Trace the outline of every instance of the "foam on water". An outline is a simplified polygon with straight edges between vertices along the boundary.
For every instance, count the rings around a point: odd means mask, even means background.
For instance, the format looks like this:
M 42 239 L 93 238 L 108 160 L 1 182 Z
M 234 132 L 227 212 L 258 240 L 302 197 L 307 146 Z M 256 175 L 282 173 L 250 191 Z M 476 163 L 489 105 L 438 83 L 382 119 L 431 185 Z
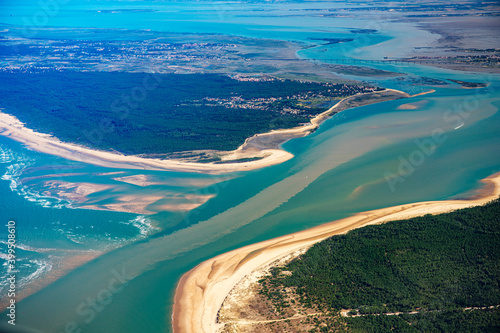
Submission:
M 0 162 L 1 164 L 10 163 L 14 160 L 14 152 L 11 150 L 5 147 L 4 145 L 0 144 Z
M 36 270 L 32 273 L 27 276 L 23 277 L 19 280 L 18 279 L 19 289 L 21 289 L 27 285 L 31 282 L 36 280 L 42 276 L 43 275 L 51 271 L 53 266 L 53 264 L 51 261 L 47 260 L 33 259 L 35 260 L 28 260 L 28 264 L 25 264 L 26 266 L 31 268 L 36 267 Z
M 167 312 L 171 309 L 171 298 L 158 296 L 159 291 L 174 290 L 179 277 L 177 267 L 189 269 L 195 266 L 202 257 L 210 256 L 245 244 L 249 242 L 282 235 L 331 220 L 339 214 L 351 214 L 367 206 L 355 200 L 340 201 L 337 206 L 345 206 L 340 213 L 324 208 L 336 203 L 336 196 L 325 195 L 335 192 L 324 190 L 318 194 L 325 203 L 323 207 L 312 199 L 309 203 L 299 200 L 312 195 L 315 183 L 319 188 L 329 186 L 347 190 L 378 180 L 378 169 L 371 170 L 358 181 L 341 175 L 349 173 L 343 171 L 331 172 L 339 162 L 333 157 L 349 151 L 343 144 L 358 142 L 358 137 L 353 138 L 328 128 L 350 122 L 345 128 L 348 133 L 359 127 L 355 127 L 354 111 L 340 113 L 316 132 L 316 136 L 290 141 L 287 146 L 297 157 L 284 165 L 252 173 L 235 185 L 229 184 L 219 195 L 219 201 L 228 200 L 228 208 L 220 209 L 216 202 L 209 204 L 206 209 L 213 213 L 207 215 L 199 223 L 170 235 L 154 238 L 149 242 L 141 242 L 117 251 L 109 256 L 103 256 L 96 264 L 76 272 L 69 277 L 54 284 L 43 293 L 36 294 L 24 301 L 20 322 L 47 332 L 59 331 L 57 327 L 73 319 L 78 304 L 89 296 L 95 295 L 109 284 L 109 271 L 114 268 L 119 271 L 126 267 L 128 274 L 134 274 L 135 279 L 120 295 L 121 300 L 105 308 L 97 320 L 83 328 L 84 332 L 107 331 L 133 332 L 142 331 L 168 331 L 169 324 Z M 60 209 L 36 222 L 42 227 L 42 222 L 59 220 L 63 223 L 48 226 L 64 237 L 93 249 L 112 248 L 145 238 L 157 230 L 150 217 L 131 215 L 110 214 L 98 221 L 102 223 L 110 222 L 110 226 L 98 225 L 88 212 L 81 210 L 72 212 L 71 217 L 66 216 L 64 209 Z M 41 163 L 37 154 L 21 149 L 19 151 L 34 158 L 23 160 L 17 151 L 11 152 L 0 145 L 0 168 L 9 168 L 2 179 L 10 182 L 12 192 L 31 199 L 39 205 L 54 208 L 64 208 L 62 202 L 30 192 L 22 183 L 22 174 L 30 163 Z M 408 178 L 399 190 L 397 199 L 385 199 L 371 204 L 370 209 L 397 203 L 415 198 L 420 200 L 445 198 L 457 191 L 445 182 L 435 181 L 421 173 L 416 172 L 412 179 Z M 48 237 L 53 237 L 53 233 L 47 233 L 40 248 L 23 245 L 28 252 L 19 263 L 21 270 L 18 277 L 25 283 L 38 279 L 58 265 L 57 258 L 44 256 L 43 248 L 58 246 Z M 380 171 L 398 156 L 390 151 L 380 155 L 382 148 L 375 151 L 361 145 L 360 152 L 349 161 L 344 160 L 352 170 L 367 170 L 363 164 L 380 165 Z M 421 170 L 430 169 L 443 179 L 448 175 L 445 171 L 431 167 L 440 163 L 457 167 L 450 156 L 457 150 L 451 143 L 463 143 L 451 134 L 447 144 L 428 161 Z M 244 30 L 235 25 L 221 25 L 217 28 L 211 23 L 194 26 L 192 22 L 167 25 L 165 20 L 159 20 L 157 25 L 151 26 L 152 20 L 147 19 L 140 28 L 197 29 L 205 31 L 228 29 L 227 32 L 237 34 Z M 421 77 L 468 79 L 469 74 L 458 77 L 444 71 L 437 76 L 437 69 L 414 66 L 398 68 L 388 65 L 371 67 L 390 70 L 394 69 L 412 72 Z M 283 27 L 304 26 L 304 40 L 322 23 L 320 18 L 289 17 L 279 22 Z M 54 26 L 82 26 L 89 21 L 89 14 L 83 13 L 75 22 L 75 14 L 65 15 L 61 6 L 61 13 L 51 19 Z M 429 87 L 415 87 L 408 82 L 392 80 L 387 87 L 402 89 L 413 94 Z M 364 26 L 366 21 L 334 19 L 325 17 L 325 27 L 344 24 Z M 425 97 L 434 102 L 439 100 L 440 95 L 449 96 L 450 105 L 461 100 L 447 90 L 438 91 Z M 486 138 L 482 141 L 477 140 L 470 143 L 479 149 L 487 137 L 489 128 L 497 120 L 491 119 L 482 124 L 481 136 Z M 277 29 L 271 34 L 269 29 L 263 29 L 254 36 L 289 38 Z M 394 142 L 409 140 L 407 136 L 398 133 L 395 126 L 384 129 L 388 134 L 392 133 Z M 255 186 L 255 196 L 242 199 L 236 194 L 263 182 L 268 186 Z M 471 181 L 478 175 L 479 166 L 473 166 L 463 175 Z M 144 306 L 141 312 L 143 319 L 138 324 L 135 315 L 137 311 L 133 305 L 139 303 Z M 410 185 L 421 180 L 419 186 L 429 188 L 414 195 Z M 483 167 L 497 168 L 498 163 L 485 161 L 477 162 Z M 471 150 L 460 152 L 463 160 L 475 158 Z M 339 53 L 339 59 L 347 56 L 329 48 L 324 57 Z M 19 20 L 27 13 L 20 11 L 21 15 L 10 16 L 9 20 Z M 408 119 L 418 111 L 408 111 L 402 120 Z M 388 50 L 381 45 L 377 54 L 384 54 Z M 128 18 L 135 14 L 131 13 L 113 14 Z M 152 271 L 152 262 L 163 262 Z M 128 24 L 131 20 L 121 19 L 118 24 Z M 231 238 L 219 236 L 233 231 Z M 408 35 L 407 30 L 401 29 L 400 35 Z M 359 111 L 359 117 L 364 118 L 368 115 Z M 33 236 L 40 234 L 38 230 L 32 229 Z M 110 16 L 103 16 L 98 20 L 108 20 Z M 381 193 L 373 189 L 374 197 Z M 231 18 L 231 12 L 227 12 L 227 19 Z M 172 265 L 165 261 L 172 258 Z M 143 260 L 146 253 L 149 262 Z M 276 207 L 285 207 L 281 212 Z M 117 28 L 110 22 L 109 27 Z M 68 287 L 72 290 L 69 298 Z M 467 130 L 467 125 L 460 132 Z M 5 257 L 0 257 L 1 264 Z
M 154 233 L 155 232 L 160 230 L 158 227 L 154 226 L 152 220 L 146 217 L 141 215 L 125 223 L 125 224 L 129 224 L 139 229 L 140 235 L 139 237 L 142 238 L 150 235 Z
M 53 263 L 49 256 L 43 253 L 54 249 L 36 248 L 20 243 L 16 243 L 15 250 L 15 260 L 16 262 L 14 271 L 10 271 L 8 259 L 11 259 L 7 253 L 8 243 L 4 240 L 0 241 L 2 251 L 0 253 L 0 260 L 1 264 L 0 271 L 0 299 L 6 297 L 10 285 L 8 279 L 11 275 L 15 274 L 16 278 L 16 289 L 21 290 L 33 281 L 35 281 L 52 270 Z
M 130 225 L 138 229 L 137 235 L 132 237 L 117 237 L 107 232 L 99 234 L 79 233 L 77 228 L 69 226 L 65 223 L 58 221 L 52 222 L 52 229 L 68 240 L 77 244 L 97 250 L 107 252 L 115 249 L 137 240 L 143 239 L 159 230 L 151 219 L 145 216 L 137 216 L 125 222 L 118 222 L 121 224 Z M 19 291 L 29 287 L 30 283 L 41 280 L 45 276 L 50 273 L 58 261 L 65 259 L 62 257 L 52 258 L 52 253 L 58 249 L 43 247 L 36 247 L 22 243 L 16 243 L 16 286 Z M 1 265 L 0 270 L 0 299 L 7 297 L 9 287 L 8 278 L 11 273 L 8 268 L 8 264 L 9 256 L 5 253 L 8 244 L 5 240 L 0 240 L 1 247 L 0 258 Z
M 16 275 L 16 289 L 21 290 L 32 282 L 37 280 L 44 275 L 51 271 L 54 263 L 49 259 L 33 259 L 23 258 L 21 259 L 17 259 L 16 266 L 17 270 Z M 15 273 L 8 270 L 8 255 L 1 253 L 0 258 L 5 261 L 2 265 L 2 277 L 0 281 L 0 298 L 5 297 L 9 288 L 8 277 Z
M 24 171 L 29 167 L 35 164 L 36 160 L 24 154 L 16 152 L 0 144 L 0 164 L 4 164 L 13 163 L 6 167 L 6 172 L 0 179 L 10 182 L 9 186 L 11 190 L 30 202 L 33 202 L 45 208 L 51 208 L 60 209 L 64 207 L 72 208 L 72 202 L 70 201 L 43 195 L 32 189 L 22 184 L 21 177 Z
M 128 225 L 138 229 L 137 233 L 131 233 L 126 231 L 126 234 L 121 234 L 121 232 L 115 233 L 116 228 L 106 229 L 102 229 L 95 225 L 89 225 L 85 228 L 79 226 L 70 226 L 59 221 L 55 221 L 51 223 L 53 230 L 64 238 L 75 244 L 81 245 L 90 249 L 107 252 L 125 245 L 138 240 L 143 239 L 161 230 L 155 224 L 153 220 L 148 217 L 140 215 L 125 221 L 109 221 L 116 226 L 123 225 Z M 90 233 L 88 228 L 93 231 Z
M 79 234 L 75 234 L 70 228 L 64 229 L 59 227 L 54 230 L 56 231 L 67 239 L 74 243 L 82 245 L 85 244 L 85 238 L 83 235 Z
M 54 251 L 58 249 L 52 248 L 35 248 L 31 246 L 23 244 L 23 243 L 16 242 L 16 249 L 20 249 L 29 252 L 43 253 L 45 252 Z M 1 239 L 0 244 L 8 245 L 8 243 L 6 241 L 2 240 Z M 0 259 L 2 258 L 0 255 Z

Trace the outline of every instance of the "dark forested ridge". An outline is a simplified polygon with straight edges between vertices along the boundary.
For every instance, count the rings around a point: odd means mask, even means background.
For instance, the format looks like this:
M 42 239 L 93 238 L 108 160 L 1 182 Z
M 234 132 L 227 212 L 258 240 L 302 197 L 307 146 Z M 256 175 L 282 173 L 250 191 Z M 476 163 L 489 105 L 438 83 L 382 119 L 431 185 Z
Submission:
M 296 298 L 303 307 L 317 309 L 330 314 L 335 320 L 324 319 L 321 325 L 318 320 L 317 331 L 334 332 L 338 327 L 340 309 L 351 309 L 349 316 L 340 318 L 347 326 L 349 332 L 500 332 L 500 228 L 500 198 L 486 205 L 434 216 L 430 215 L 408 220 L 364 227 L 326 240 L 315 245 L 299 258 L 284 267 L 273 268 L 272 275 L 261 280 L 261 293 L 269 297 L 278 311 L 291 306 L 290 297 L 281 290 L 295 290 Z
M 349 86 L 341 84 L 325 84 L 268 78 L 260 80 L 237 79 L 215 74 L 159 74 L 108 72 L 41 71 L 37 73 L 14 73 L 0 72 L 0 107 L 6 112 L 14 115 L 29 127 L 43 133 L 52 134 L 62 140 L 106 150 L 114 150 L 127 154 L 157 154 L 204 149 L 232 150 L 242 144 L 247 137 L 276 128 L 290 128 L 309 121 L 310 117 L 325 110 L 330 100 L 368 90 L 362 86 Z

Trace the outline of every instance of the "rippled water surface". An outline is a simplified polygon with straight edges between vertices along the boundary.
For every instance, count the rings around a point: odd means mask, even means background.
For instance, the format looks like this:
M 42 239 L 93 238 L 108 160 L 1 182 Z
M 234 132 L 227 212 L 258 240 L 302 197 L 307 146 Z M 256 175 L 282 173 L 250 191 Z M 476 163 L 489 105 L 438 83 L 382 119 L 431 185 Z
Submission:
M 170 330 L 170 314 L 175 286 L 180 276 L 203 260 L 244 245 L 301 230 L 360 211 L 416 201 L 444 199 L 463 196 L 479 186 L 478 180 L 500 170 L 500 124 L 499 107 L 500 81 L 498 76 L 440 70 L 422 66 L 372 65 L 377 68 L 406 74 L 406 76 L 363 80 L 415 94 L 435 89 L 435 93 L 352 109 L 335 115 L 310 136 L 290 141 L 282 146 L 296 156 L 283 164 L 251 172 L 216 176 L 185 173 L 108 169 L 33 152 L 4 137 L 0 137 L 0 199 L 2 225 L 12 218 L 17 224 L 19 289 L 86 255 L 90 257 L 105 253 L 18 304 L 19 325 L 51 332 L 63 331 L 66 325 L 76 325 L 84 332 L 158 332 Z M 303 58 L 337 58 L 380 59 L 384 53 L 402 54 L 410 43 L 403 32 L 414 31 L 409 24 L 384 25 L 378 35 L 366 38 L 349 32 L 351 28 L 364 28 L 371 22 L 339 18 L 271 17 L 301 5 L 271 5 L 266 13 L 259 12 L 256 5 L 217 5 L 199 2 L 196 8 L 180 3 L 164 5 L 156 3 L 87 1 L 64 5 L 49 21 L 52 27 L 96 27 L 185 32 L 213 32 L 265 38 L 306 41 L 313 33 L 341 39 L 348 35 L 358 40 L 353 48 L 340 45 L 308 49 L 298 53 Z M 38 10 L 12 2 L 0 3 L 0 23 L 22 25 L 22 17 L 32 17 Z M 113 293 L 111 301 L 98 311 L 89 306 L 89 298 L 99 298 L 113 279 L 119 279 L 124 287 Z M 489 85 L 480 89 L 465 89 L 447 79 L 481 82 Z M 421 77 L 444 81 L 440 86 L 425 85 Z M 117 205 L 132 212 L 120 213 L 101 210 Z M 415 32 L 422 40 L 435 38 L 424 32 Z M 6 284 L 1 279 L 0 290 L 4 296 Z M 127 11 L 122 9 L 149 9 L 157 11 Z M 0 245 L 5 254 L 6 244 L 4 240 Z M 0 234 L 6 239 L 6 227 Z M 401 106 L 410 103 L 412 108 Z

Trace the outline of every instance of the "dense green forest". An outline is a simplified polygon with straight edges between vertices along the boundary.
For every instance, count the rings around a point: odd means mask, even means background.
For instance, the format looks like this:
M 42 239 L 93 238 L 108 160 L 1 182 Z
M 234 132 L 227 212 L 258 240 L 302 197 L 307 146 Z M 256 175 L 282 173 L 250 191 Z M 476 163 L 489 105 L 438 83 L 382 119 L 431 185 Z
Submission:
M 36 73 L 20 72 L 13 73 L 0 72 L 0 106 L 4 111 L 17 117 L 29 127 L 43 133 L 50 133 L 62 140 L 106 150 L 114 150 L 127 154 L 157 154 L 204 149 L 232 150 L 242 144 L 247 137 L 273 129 L 293 127 L 309 121 L 310 117 L 325 110 L 324 101 L 364 91 L 365 87 L 280 80 L 245 81 L 214 74 L 160 74 L 105 72 L 40 71 Z M 307 98 L 323 100 L 315 106 L 307 103 Z
M 422 217 L 370 226 L 352 231 L 345 235 L 334 236 L 313 246 L 304 255 L 285 266 L 272 269 L 271 275 L 261 280 L 261 293 L 267 296 L 279 311 L 290 306 L 289 297 L 282 290 L 295 290 L 298 301 L 304 307 L 338 315 L 340 309 L 351 309 L 350 316 L 341 318 L 352 332 L 500 332 L 500 269 L 500 198 L 486 205 L 434 216 L 428 215 Z M 318 331 L 334 331 L 334 321 L 326 320 L 323 327 L 318 324 Z M 404 312 L 398 315 L 383 315 L 396 312 Z M 285 270 L 293 273 L 281 274 Z

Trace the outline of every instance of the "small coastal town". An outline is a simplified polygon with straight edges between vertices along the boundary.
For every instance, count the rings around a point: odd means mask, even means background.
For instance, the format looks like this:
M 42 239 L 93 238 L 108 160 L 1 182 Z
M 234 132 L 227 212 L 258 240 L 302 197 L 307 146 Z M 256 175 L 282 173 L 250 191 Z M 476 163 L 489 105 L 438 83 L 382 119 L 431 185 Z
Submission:
M 305 91 L 294 95 L 279 97 L 245 99 L 241 96 L 235 96 L 228 98 L 222 98 L 206 97 L 201 100 L 194 100 L 180 105 L 186 106 L 200 104 L 210 107 L 221 107 L 236 109 L 243 109 L 264 110 L 286 114 L 299 114 L 311 109 L 320 107 L 331 106 L 344 97 L 354 95 L 384 90 L 379 87 L 373 87 L 358 85 L 353 85 L 326 83 L 322 85 L 326 88 L 320 92 L 312 91 Z M 263 78 L 247 77 L 238 76 L 238 81 L 247 82 L 266 82 L 279 81 L 284 82 L 285 80 L 277 78 L 261 77 Z M 311 118 L 315 114 L 310 114 Z M 305 83 L 303 80 L 298 82 Z
M 0 285 L 0 333 L 500 333 L 500 4 L 498 0 L 291 0 L 0 0 Z

